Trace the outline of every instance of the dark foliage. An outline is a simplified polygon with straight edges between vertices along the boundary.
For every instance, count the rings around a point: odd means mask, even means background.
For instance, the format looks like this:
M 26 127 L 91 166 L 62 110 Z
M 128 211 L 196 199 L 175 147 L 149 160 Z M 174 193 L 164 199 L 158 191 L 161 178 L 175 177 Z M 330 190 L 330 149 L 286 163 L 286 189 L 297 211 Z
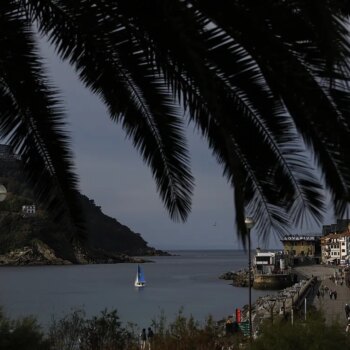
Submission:
M 30 317 L 19 319 L 15 321 L 9 319 L 5 317 L 1 310 L 0 312 L 0 349 L 5 350 L 18 350 L 22 349 L 29 350 L 48 350 L 52 348 L 49 345 L 49 341 L 43 337 L 44 335 L 40 327 L 35 319 Z

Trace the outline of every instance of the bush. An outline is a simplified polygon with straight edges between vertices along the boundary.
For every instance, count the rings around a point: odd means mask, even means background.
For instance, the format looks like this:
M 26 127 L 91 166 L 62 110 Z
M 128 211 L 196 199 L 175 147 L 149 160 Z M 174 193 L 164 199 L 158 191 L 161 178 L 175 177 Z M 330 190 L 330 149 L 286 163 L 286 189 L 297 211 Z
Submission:
M 187 318 L 183 315 L 183 310 L 180 310 L 174 321 L 167 326 L 164 314 L 161 314 L 160 319 L 152 321 L 152 326 L 155 332 L 154 339 L 152 343 L 152 350 L 215 350 L 229 349 L 229 347 L 237 348 L 239 343 L 244 342 L 241 334 L 237 333 L 231 336 L 226 336 L 224 332 L 224 326 L 220 326 L 209 316 L 203 326 L 191 316 Z
M 4 316 L 4 315 L 0 310 L 0 350 L 49 350 L 50 348 L 48 340 L 45 340 L 42 332 L 40 327 L 37 322 L 34 318 L 30 317 L 23 318 L 15 321 L 10 320 Z
M 106 310 L 102 311 L 100 316 L 95 316 L 90 319 L 87 319 L 84 311 L 80 310 L 76 310 L 59 321 L 54 320 L 49 332 L 50 343 L 53 350 L 99 350 L 130 350 L 137 349 L 137 338 L 131 324 L 129 329 L 122 327 L 116 310 L 109 312 Z
M 263 325 L 261 335 L 252 345 L 252 350 L 297 350 L 318 350 L 341 349 L 343 350 L 350 349 L 349 339 L 345 331 L 345 327 L 336 322 L 329 325 L 326 323 L 322 313 L 315 312 L 315 313 L 309 315 L 309 319 L 305 322 L 301 321 L 297 321 L 293 326 L 287 322 L 283 322 L 272 324 L 268 321 Z
M 293 327 L 289 322 L 276 322 L 272 324 L 268 320 L 261 328 L 261 336 L 250 345 L 247 338 L 238 333 L 228 336 L 224 332 L 224 325 L 219 326 L 210 316 L 202 326 L 192 317 L 185 317 L 181 309 L 175 320 L 167 326 L 165 315 L 161 314 L 159 318 L 152 321 L 151 325 L 154 332 L 151 349 L 156 350 L 223 350 L 234 349 L 267 350 L 309 350 L 350 349 L 348 336 L 343 326 L 337 323 L 327 325 L 321 313 L 313 313 L 306 322 L 296 321 Z M 140 349 L 138 334 L 140 333 L 133 324 L 128 324 L 126 328 L 122 326 L 116 311 L 109 312 L 105 310 L 98 316 L 87 318 L 84 311 L 78 310 L 72 312 L 59 321 L 53 320 L 47 336 L 45 338 L 34 318 L 25 318 L 15 321 L 9 321 L 0 311 L 0 350 L 136 350 Z

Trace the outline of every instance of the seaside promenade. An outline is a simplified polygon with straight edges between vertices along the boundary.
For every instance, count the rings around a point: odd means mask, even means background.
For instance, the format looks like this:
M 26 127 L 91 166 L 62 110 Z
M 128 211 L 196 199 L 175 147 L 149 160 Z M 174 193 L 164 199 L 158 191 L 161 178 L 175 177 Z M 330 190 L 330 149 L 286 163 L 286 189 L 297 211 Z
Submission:
M 312 294 L 308 300 L 318 309 L 320 309 L 324 312 L 327 322 L 338 321 L 339 323 L 344 325 L 344 329 L 346 328 L 347 322 L 345 314 L 345 305 L 347 302 L 350 306 L 350 289 L 344 282 L 343 285 L 337 284 L 330 279 L 338 269 L 332 265 L 332 267 L 321 265 L 311 265 L 309 266 L 302 266 L 294 268 L 297 273 L 309 277 L 317 277 L 318 282 Z M 322 287 L 337 291 L 337 299 L 330 298 L 328 292 L 318 298 L 316 292 Z

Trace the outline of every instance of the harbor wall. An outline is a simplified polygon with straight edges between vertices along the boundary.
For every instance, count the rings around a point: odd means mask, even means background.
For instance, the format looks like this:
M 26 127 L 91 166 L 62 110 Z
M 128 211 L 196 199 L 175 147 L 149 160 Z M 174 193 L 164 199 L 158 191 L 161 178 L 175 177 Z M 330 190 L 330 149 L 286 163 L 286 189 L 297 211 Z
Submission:
M 255 274 L 254 276 L 253 287 L 255 289 L 265 289 L 269 290 L 274 289 L 278 290 L 281 289 L 291 286 L 293 283 L 293 274 Z

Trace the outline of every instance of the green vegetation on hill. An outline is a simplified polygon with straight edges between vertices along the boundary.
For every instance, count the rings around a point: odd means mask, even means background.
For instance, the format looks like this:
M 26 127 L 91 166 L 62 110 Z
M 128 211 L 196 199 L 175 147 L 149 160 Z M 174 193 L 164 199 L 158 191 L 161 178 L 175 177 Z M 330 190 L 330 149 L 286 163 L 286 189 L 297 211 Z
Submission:
M 75 251 L 77 246 L 70 241 L 71 233 L 56 224 L 41 207 L 37 206 L 36 214 L 32 216 L 23 216 L 22 211 L 22 205 L 37 204 L 31 190 L 27 185 L 21 171 L 20 162 L 16 160 L 0 160 L 0 182 L 6 186 L 8 193 L 6 200 L 0 203 L 0 254 L 4 254 L 14 250 L 29 246 L 36 240 L 42 241 L 49 247 L 54 250 L 56 256 L 62 259 L 76 262 Z M 132 232 L 129 228 L 121 224 L 116 220 L 102 213 L 101 209 L 91 200 L 84 195 L 80 195 L 81 209 L 84 222 L 84 229 L 85 239 L 80 244 L 80 248 L 91 257 L 97 260 L 100 258 L 104 259 L 113 258 L 120 254 L 131 255 L 153 255 L 161 252 L 149 247 L 140 234 Z

